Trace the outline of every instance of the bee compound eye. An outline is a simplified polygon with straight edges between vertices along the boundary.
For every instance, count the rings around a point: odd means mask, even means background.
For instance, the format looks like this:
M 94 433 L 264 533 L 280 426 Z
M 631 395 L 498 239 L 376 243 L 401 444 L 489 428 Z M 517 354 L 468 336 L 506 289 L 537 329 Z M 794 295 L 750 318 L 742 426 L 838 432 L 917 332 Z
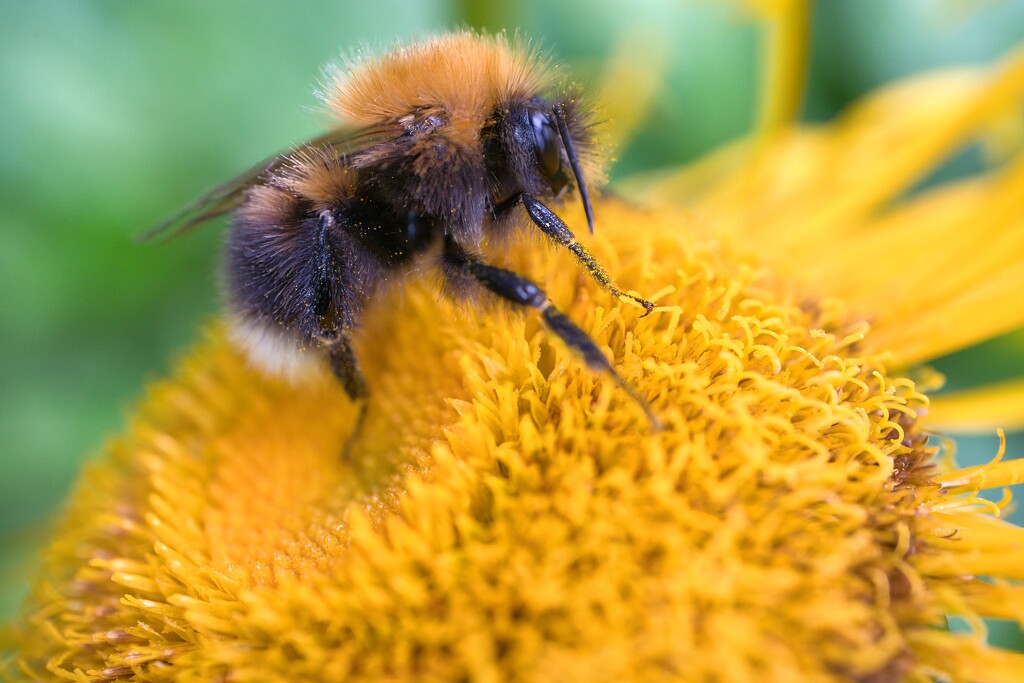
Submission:
M 558 131 L 553 116 L 548 112 L 536 107 L 531 106 L 526 109 L 533 135 L 534 149 L 541 171 L 548 180 L 552 181 L 560 174 L 562 162 Z

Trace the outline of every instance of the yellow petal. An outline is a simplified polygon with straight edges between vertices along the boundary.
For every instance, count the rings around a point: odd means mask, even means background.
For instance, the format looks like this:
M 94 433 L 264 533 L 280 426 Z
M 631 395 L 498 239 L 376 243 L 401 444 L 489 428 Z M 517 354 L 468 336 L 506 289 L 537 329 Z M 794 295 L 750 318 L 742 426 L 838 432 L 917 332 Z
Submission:
M 970 390 L 941 395 L 932 399 L 926 419 L 937 430 L 967 433 L 990 433 L 998 427 L 1002 427 L 1008 430 L 1018 430 L 1024 427 L 1024 379 L 1017 379 Z
M 807 62 L 809 54 L 811 11 L 808 0 L 786 0 L 782 2 L 756 3 L 765 20 L 762 26 L 763 55 L 759 61 L 762 67 L 762 95 L 759 99 L 760 107 L 758 128 L 761 136 L 768 137 L 797 120 L 802 103 L 808 70 Z
M 1013 295 L 1024 287 L 1024 156 L 985 176 L 949 184 L 909 201 L 898 201 L 899 195 L 949 153 L 1018 111 L 1024 95 L 1024 51 L 1017 51 L 995 68 L 946 71 L 901 82 L 867 98 L 837 123 L 827 127 L 778 134 L 766 145 L 737 144 L 676 175 L 643 179 L 648 194 L 693 202 L 690 208 L 706 229 L 731 234 L 780 268 L 794 272 L 808 287 L 841 297 L 876 328 L 875 341 L 892 352 L 894 364 L 908 365 L 941 355 L 1024 325 L 1024 297 Z M 730 167 L 740 163 L 742 170 L 731 174 Z
M 953 681 L 971 681 L 979 683 L 1015 683 L 1020 680 L 1020 672 L 1024 670 L 1024 654 L 995 650 L 986 646 L 982 639 L 965 636 L 952 638 L 945 638 L 935 632 L 914 634 L 910 641 L 911 648 L 917 654 L 933 660 L 942 660 L 947 664 L 941 669 L 936 669 L 933 674 L 940 677 L 950 676 Z M 923 682 L 935 679 L 930 677 L 920 676 L 911 680 Z
M 604 73 L 601 79 L 602 85 L 600 100 L 603 104 L 602 115 L 607 117 L 608 123 L 601 127 L 601 136 L 613 149 L 622 149 L 642 126 L 655 102 L 657 94 L 665 88 L 663 80 L 668 68 L 671 41 L 670 37 L 651 26 L 645 26 L 641 29 L 626 29 L 618 39 L 614 49 L 607 61 Z

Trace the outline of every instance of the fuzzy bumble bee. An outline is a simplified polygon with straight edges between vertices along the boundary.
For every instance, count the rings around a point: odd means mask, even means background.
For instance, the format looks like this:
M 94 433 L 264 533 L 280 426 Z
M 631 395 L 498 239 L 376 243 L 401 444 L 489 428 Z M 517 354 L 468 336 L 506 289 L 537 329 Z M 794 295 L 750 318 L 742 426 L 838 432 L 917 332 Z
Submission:
M 577 88 L 557 84 L 552 66 L 537 50 L 516 39 L 460 31 L 401 47 L 379 57 L 364 57 L 331 74 L 322 97 L 338 125 L 330 132 L 270 159 L 207 194 L 143 236 L 176 235 L 219 215 L 232 214 L 224 258 L 224 278 L 234 340 L 265 370 L 286 374 L 324 356 L 347 395 L 360 404 L 359 424 L 365 414 L 369 389 L 351 344 L 364 310 L 388 281 L 399 280 L 415 266 L 434 264 L 455 297 L 475 291 L 538 313 L 549 330 L 580 354 L 589 367 L 607 374 L 642 407 L 652 424 L 658 423 L 646 401 L 618 373 L 587 334 L 554 307 L 543 290 L 525 276 L 491 264 L 481 251 L 486 237 L 520 228 L 540 229 L 553 243 L 572 251 L 594 280 L 613 297 L 632 299 L 650 313 L 653 303 L 623 291 L 547 204 L 576 189 L 592 233 L 593 219 L 587 179 L 601 167 L 592 136 L 593 120 Z

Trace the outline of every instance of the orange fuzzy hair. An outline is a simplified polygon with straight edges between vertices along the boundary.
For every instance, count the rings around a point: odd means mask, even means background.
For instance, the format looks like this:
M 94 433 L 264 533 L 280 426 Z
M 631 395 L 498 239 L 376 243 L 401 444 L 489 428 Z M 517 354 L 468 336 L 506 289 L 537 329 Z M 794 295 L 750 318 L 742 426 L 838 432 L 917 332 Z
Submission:
M 331 71 L 326 92 L 322 96 L 331 113 L 344 124 L 362 127 L 392 121 L 421 107 L 442 106 L 455 121 L 480 129 L 496 103 L 503 103 L 514 97 L 533 96 L 552 86 L 553 69 L 536 48 L 515 36 L 510 40 L 505 34 L 483 35 L 467 30 L 434 37 L 422 42 L 399 47 L 380 57 L 361 57 Z

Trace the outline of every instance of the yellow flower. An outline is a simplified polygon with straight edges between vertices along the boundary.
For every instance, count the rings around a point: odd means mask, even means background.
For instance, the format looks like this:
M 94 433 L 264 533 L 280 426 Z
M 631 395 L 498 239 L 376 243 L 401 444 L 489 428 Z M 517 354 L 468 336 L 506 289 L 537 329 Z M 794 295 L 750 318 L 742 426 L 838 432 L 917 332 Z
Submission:
M 594 251 L 623 284 L 658 300 L 654 315 L 609 300 L 562 251 L 523 248 L 509 255 L 510 264 L 543 282 L 554 300 L 606 350 L 623 376 L 648 399 L 667 427 L 653 434 L 638 406 L 607 377 L 595 375 L 530 317 L 502 312 L 452 311 L 424 281 L 373 307 L 358 348 L 374 393 L 364 432 L 346 460 L 340 457 L 356 411 L 327 376 L 299 387 L 263 378 L 214 330 L 171 379 L 152 388 L 127 430 L 85 474 L 49 550 L 23 619 L 14 625 L 11 677 L 89 681 L 509 680 L 928 681 L 935 675 L 963 681 L 1019 681 L 1024 655 L 985 645 L 982 617 L 1023 620 L 1024 535 L 975 494 L 1024 478 L 1020 459 L 950 472 L 937 457 L 925 387 L 910 378 L 908 367 L 1023 324 L 1024 164 L 1019 155 L 1000 169 L 907 199 L 900 194 L 948 150 L 1011 115 L 1024 94 L 1024 53 L 993 67 L 918 78 L 878 93 L 831 126 L 796 131 L 770 124 L 756 142 L 734 146 L 662 182 L 645 181 L 654 209 L 600 201 Z M 1018 422 L 1024 410 L 1021 388 L 1009 386 L 1002 416 Z M 975 632 L 955 635 L 944 628 L 946 614 L 963 615 Z M 948 402 L 944 412 L 950 423 L 967 412 Z M 566 207 L 569 224 L 582 225 L 580 211 Z

